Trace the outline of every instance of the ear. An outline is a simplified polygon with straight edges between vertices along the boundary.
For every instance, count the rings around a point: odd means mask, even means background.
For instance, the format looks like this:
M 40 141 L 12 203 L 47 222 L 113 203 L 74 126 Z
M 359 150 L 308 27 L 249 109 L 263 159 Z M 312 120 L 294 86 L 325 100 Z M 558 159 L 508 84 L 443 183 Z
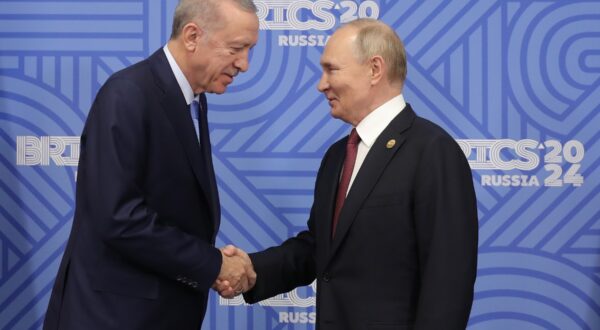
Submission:
M 183 27 L 181 35 L 183 43 L 186 49 L 187 50 L 192 52 L 195 51 L 199 41 L 204 32 L 196 23 L 190 22 Z
M 377 85 L 383 78 L 385 74 L 386 68 L 385 63 L 382 57 L 378 55 L 374 55 L 376 56 L 371 57 L 369 61 L 371 73 L 371 85 Z

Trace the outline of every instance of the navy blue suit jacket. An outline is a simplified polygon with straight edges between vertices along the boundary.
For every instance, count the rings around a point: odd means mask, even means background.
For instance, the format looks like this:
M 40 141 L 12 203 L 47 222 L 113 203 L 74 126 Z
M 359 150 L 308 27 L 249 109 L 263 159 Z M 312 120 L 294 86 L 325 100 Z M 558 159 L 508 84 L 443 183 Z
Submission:
M 214 244 L 219 225 L 220 211 L 217 189 L 212 179 L 212 166 L 204 162 L 185 99 L 161 48 L 146 60 L 113 74 L 99 91 L 88 116 L 82 135 L 77 181 L 75 214 L 72 229 L 53 290 L 43 329 L 199 329 L 205 313 L 208 293 L 221 268 L 221 254 Z M 200 100 L 206 108 L 206 99 L 203 94 Z
M 317 176 L 313 203 L 307 229 L 278 246 L 250 255 L 258 276 L 255 288 L 244 295 L 247 302 L 256 302 L 317 280 L 317 329 L 329 330 L 400 329 L 454 330 L 466 328 L 472 303 L 477 260 L 478 228 L 476 201 L 470 168 L 464 154 L 452 137 L 435 124 L 416 116 L 408 104 L 382 133 L 371 147 L 353 183 L 340 214 L 335 237 L 331 239 L 331 226 L 338 184 L 345 154 L 347 137 L 333 144 L 325 154 Z

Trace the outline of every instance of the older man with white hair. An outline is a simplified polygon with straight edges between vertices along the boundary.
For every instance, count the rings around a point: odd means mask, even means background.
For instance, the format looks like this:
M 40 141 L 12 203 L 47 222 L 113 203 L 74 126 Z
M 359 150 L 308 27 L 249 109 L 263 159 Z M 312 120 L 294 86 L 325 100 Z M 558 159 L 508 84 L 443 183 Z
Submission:
M 250 0 L 181 0 L 175 11 L 172 35 L 166 46 L 145 60 L 112 75 L 100 90 L 90 111 L 82 134 L 76 193 L 76 209 L 71 233 L 51 296 L 43 329 L 101 330 L 114 329 L 183 329 L 196 330 L 201 327 L 207 305 L 208 293 L 216 281 L 229 284 L 234 292 L 241 292 L 251 287 L 256 276 L 249 261 L 238 256 L 226 256 L 214 246 L 220 219 L 219 200 L 211 156 L 210 138 L 208 133 L 206 93 L 224 93 L 237 74 L 247 71 L 249 51 L 257 43 L 259 24 L 254 3 Z
M 313 205 L 308 222 L 308 229 L 278 246 L 250 255 L 257 275 L 256 286 L 244 295 L 245 301 L 253 303 L 310 283 L 317 279 L 316 327 L 323 330 L 406 329 L 465 329 L 472 304 L 477 265 L 478 227 L 476 201 L 469 164 L 455 140 L 438 126 L 416 115 L 411 106 L 405 102 L 402 92 L 406 76 L 406 56 L 401 40 L 391 28 L 380 21 L 361 19 L 348 24 L 337 30 L 328 42 L 321 58 L 323 72 L 318 88 L 326 97 L 333 116 L 353 126 L 351 133 L 331 146 L 323 158 L 316 180 Z M 246 257 L 242 251 L 227 249 L 226 254 Z

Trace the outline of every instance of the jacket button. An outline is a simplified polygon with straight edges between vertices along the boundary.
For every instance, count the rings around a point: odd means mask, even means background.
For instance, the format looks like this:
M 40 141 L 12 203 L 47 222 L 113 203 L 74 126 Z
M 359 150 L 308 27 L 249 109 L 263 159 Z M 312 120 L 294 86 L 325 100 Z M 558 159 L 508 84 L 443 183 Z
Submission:
M 323 277 L 323 281 L 325 282 L 329 282 L 331 279 L 330 274 L 328 273 L 324 273 Z

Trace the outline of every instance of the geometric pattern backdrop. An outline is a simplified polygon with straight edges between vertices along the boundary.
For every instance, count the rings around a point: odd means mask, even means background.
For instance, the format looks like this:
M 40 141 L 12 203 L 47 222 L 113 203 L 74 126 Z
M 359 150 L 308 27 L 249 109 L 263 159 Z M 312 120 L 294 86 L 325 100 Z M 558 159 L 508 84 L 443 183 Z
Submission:
M 222 205 L 222 223 L 216 245 L 235 244 L 250 252 L 275 245 L 306 227 L 316 172 L 327 146 L 348 133 L 350 126 L 331 118 L 325 98 L 315 89 L 321 74 L 319 59 L 328 36 L 341 24 L 359 17 L 375 17 L 393 26 L 405 43 L 410 62 L 404 96 L 418 114 L 439 124 L 455 137 L 471 163 L 477 195 L 480 225 L 479 269 L 469 329 L 600 329 L 600 57 L 600 1 L 440 0 L 373 1 L 257 0 L 261 25 L 259 42 L 251 54 L 250 71 L 239 76 L 224 96 L 209 95 L 209 114 L 215 166 Z M 167 41 L 176 0 L 85 1 L 0 0 L 0 329 L 39 329 L 73 218 L 75 179 L 81 129 L 95 94 L 111 74 L 148 56 Z M 225 301 L 212 293 L 203 329 L 314 329 L 314 284 L 248 307 L 240 298 Z

